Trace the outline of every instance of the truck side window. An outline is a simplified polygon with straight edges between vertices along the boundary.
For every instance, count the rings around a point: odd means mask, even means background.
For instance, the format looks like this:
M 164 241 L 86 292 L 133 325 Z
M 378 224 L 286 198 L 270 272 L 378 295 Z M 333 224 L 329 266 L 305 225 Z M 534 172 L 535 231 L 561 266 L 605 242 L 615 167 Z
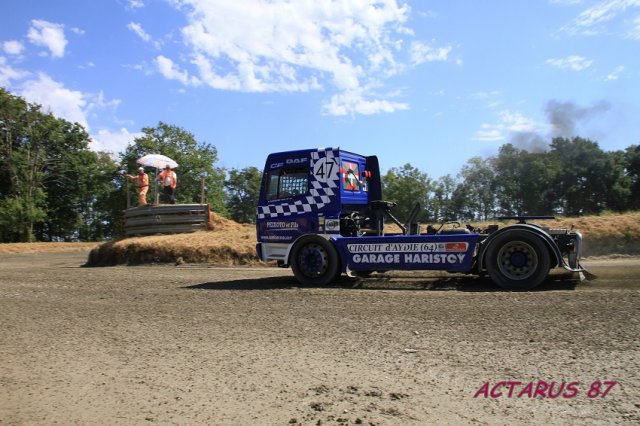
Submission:
M 268 181 L 267 195 L 267 200 L 283 199 L 306 194 L 308 191 L 308 183 L 309 169 L 304 167 L 298 167 L 294 168 L 284 168 L 269 174 Z

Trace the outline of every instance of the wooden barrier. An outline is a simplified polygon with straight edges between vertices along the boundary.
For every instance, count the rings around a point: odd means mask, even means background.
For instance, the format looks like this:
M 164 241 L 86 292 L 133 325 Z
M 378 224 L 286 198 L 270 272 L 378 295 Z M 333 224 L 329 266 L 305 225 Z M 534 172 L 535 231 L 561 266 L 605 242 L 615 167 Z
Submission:
M 206 230 L 210 214 L 210 208 L 208 204 L 162 204 L 158 205 L 148 205 L 127 209 L 125 212 L 125 236 L 160 234 L 169 234 L 190 232 L 194 232 L 200 230 Z

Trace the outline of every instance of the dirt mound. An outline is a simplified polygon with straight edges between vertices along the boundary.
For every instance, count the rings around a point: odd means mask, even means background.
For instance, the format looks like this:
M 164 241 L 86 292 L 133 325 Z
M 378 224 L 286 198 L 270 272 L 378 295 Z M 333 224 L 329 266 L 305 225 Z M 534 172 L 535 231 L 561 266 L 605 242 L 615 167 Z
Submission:
M 111 266 L 119 264 L 164 263 L 208 263 L 220 265 L 251 265 L 260 263 L 256 256 L 255 249 L 255 226 L 237 223 L 211 212 L 210 230 L 184 234 L 135 237 L 105 243 L 90 252 L 86 266 Z
M 208 224 L 210 230 L 218 231 L 237 232 L 241 233 L 245 232 L 250 228 L 255 237 L 255 228 L 253 225 L 241 224 L 229 219 L 223 217 L 214 212 L 210 212 Z

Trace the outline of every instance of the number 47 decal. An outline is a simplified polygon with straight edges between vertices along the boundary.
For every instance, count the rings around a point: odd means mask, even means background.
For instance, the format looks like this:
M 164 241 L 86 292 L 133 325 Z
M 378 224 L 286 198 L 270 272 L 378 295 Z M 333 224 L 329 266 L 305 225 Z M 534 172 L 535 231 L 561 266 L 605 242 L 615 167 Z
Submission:
M 317 180 L 322 182 L 326 182 L 328 180 L 332 180 L 337 178 L 337 174 L 338 168 L 336 160 L 332 159 L 322 158 L 315 162 L 313 169 L 313 173 Z

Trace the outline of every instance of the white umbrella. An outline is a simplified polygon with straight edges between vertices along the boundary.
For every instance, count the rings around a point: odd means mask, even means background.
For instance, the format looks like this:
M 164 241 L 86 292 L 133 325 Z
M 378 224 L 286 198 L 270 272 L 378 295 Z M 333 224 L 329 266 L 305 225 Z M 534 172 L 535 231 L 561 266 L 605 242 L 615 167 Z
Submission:
M 137 163 L 145 166 L 159 168 L 165 168 L 167 164 L 172 168 L 178 167 L 178 165 L 175 161 L 168 157 L 160 154 L 147 154 L 137 160 Z
M 157 181 L 157 169 L 165 168 L 167 165 L 173 169 L 174 168 L 178 167 L 178 165 L 175 161 L 168 157 L 160 154 L 148 154 L 138 159 L 137 158 L 137 163 L 148 167 L 154 167 L 155 169 L 154 181 Z M 159 203 L 158 202 L 157 185 L 154 185 L 154 196 L 155 204 Z

